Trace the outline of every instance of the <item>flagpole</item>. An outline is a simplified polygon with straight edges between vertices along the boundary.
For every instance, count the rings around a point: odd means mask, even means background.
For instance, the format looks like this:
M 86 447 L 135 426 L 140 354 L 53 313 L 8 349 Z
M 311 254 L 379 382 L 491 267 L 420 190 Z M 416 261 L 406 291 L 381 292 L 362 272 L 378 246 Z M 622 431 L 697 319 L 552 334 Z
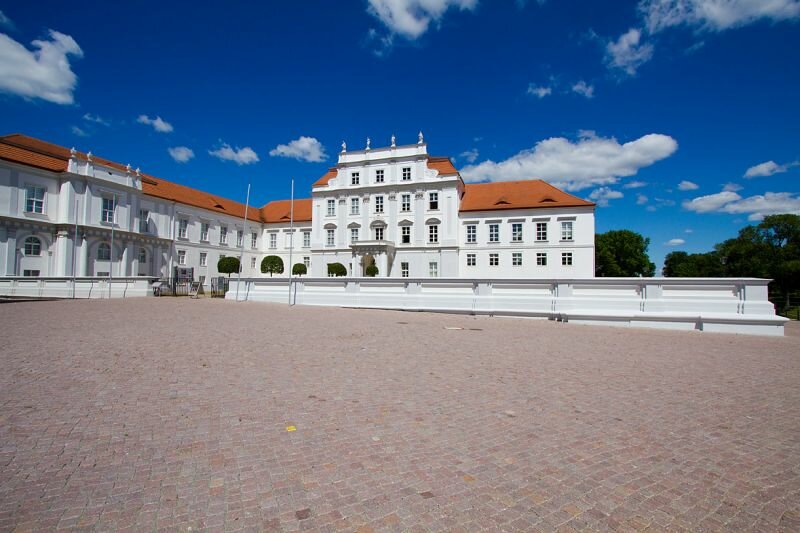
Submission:
M 249 209 L 250 184 L 248 182 L 248 186 L 246 200 L 246 204 L 243 219 L 243 230 L 240 251 L 239 262 L 239 269 L 237 278 L 236 301 L 239 302 L 239 289 L 241 277 L 241 274 L 243 267 L 242 263 L 243 259 L 245 236 L 247 232 L 247 213 Z
M 292 177 L 291 184 L 290 216 L 290 234 L 289 257 L 289 266 L 288 264 L 289 272 L 289 299 L 288 304 L 292 306 L 291 290 L 292 292 L 292 271 L 293 267 L 292 263 L 293 247 L 293 238 L 294 234 L 293 225 L 293 217 L 294 195 L 294 180 Z
M 75 207 L 75 230 L 73 242 L 73 246 L 72 277 L 73 285 L 72 298 L 75 299 L 76 295 L 76 281 L 77 259 L 77 251 L 78 229 L 78 208 L 79 202 L 76 196 Z
M 113 262 L 114 240 L 114 232 L 116 220 L 116 196 L 115 192 L 112 196 L 112 210 L 111 233 L 110 260 L 109 271 L 108 285 L 109 285 L 108 291 L 109 299 L 111 298 L 111 285 L 113 277 Z

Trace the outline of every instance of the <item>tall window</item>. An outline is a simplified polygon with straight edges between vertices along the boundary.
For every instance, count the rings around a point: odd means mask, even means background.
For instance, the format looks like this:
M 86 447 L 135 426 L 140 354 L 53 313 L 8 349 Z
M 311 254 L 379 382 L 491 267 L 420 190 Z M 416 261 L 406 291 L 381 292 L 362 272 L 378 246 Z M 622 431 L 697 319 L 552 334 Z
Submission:
M 379 169 L 377 170 L 376 171 L 376 180 L 375 178 L 376 183 L 383 183 L 384 181 L 384 171 L 383 169 Z
M 432 224 L 428 226 L 429 230 L 429 240 L 428 242 L 432 244 L 437 243 L 439 242 L 438 235 L 439 237 L 438 229 L 438 225 L 434 224 Z
M 335 199 L 328 199 L 327 202 L 327 216 L 335 216 Z
M 406 212 L 412 211 L 411 210 L 411 195 L 409 194 L 402 194 L 401 197 L 401 211 Z
M 256 267 L 256 257 L 251 257 L 251 269 L 255 269 Z
M 24 255 L 29 256 L 37 256 L 41 255 L 41 242 L 37 237 L 30 236 L 25 239 L 24 244 Z
M 186 239 L 187 237 L 188 220 L 186 219 L 179 219 L 178 237 L 182 239 Z
M 547 266 L 547 253 L 543 252 L 537 252 L 536 255 L 537 266 Z
M 499 254 L 497 253 L 490 253 L 489 256 L 489 266 L 499 266 Z
M 116 205 L 113 197 L 104 197 L 102 200 L 102 221 L 109 223 L 114 223 L 115 219 L 115 209 Z
M 490 224 L 489 227 L 489 242 L 499 242 L 499 224 Z
M 353 215 L 359 215 L 360 213 L 360 202 L 359 198 L 351 198 L 350 214 Z
M 382 227 L 376 227 L 375 230 L 375 240 L 381 241 L 384 240 L 384 228 Z
M 201 227 L 200 240 L 203 242 L 208 242 L 209 240 L 209 234 L 210 224 L 208 223 L 201 223 Z
M 351 185 L 359 185 L 360 183 L 360 173 L 358 172 L 352 172 L 351 175 Z
M 178 253 L 178 264 L 181 265 L 186 265 L 186 251 L 184 250 L 179 250 Z
M 411 240 L 411 227 L 409 226 L 402 226 L 401 229 L 401 243 L 404 244 L 410 244 Z
M 410 277 L 409 276 L 409 263 L 407 262 L 401 262 L 401 277 L 406 278 Z
M 149 233 L 149 214 L 148 210 L 144 209 L 139 209 L 139 233 Z
M 145 248 L 140 248 L 139 251 L 138 258 L 138 263 L 143 264 L 147 263 L 147 253 Z
M 305 248 L 309 248 L 311 244 L 311 233 L 307 231 L 303 232 L 303 247 Z
M 358 241 L 359 239 L 359 228 L 351 228 L 351 242 L 353 243 Z
M 512 223 L 512 242 L 523 242 L 523 227 L 522 223 Z
M 375 199 L 375 213 L 383 213 L 384 211 L 384 200 L 383 196 L 376 196 Z
M 200 266 L 207 266 L 207 253 L 205 252 L 201 252 L 200 255 Z
M 476 243 L 477 239 L 477 225 L 466 225 L 466 243 Z
M 572 252 L 563 252 L 562 255 L 562 266 L 572 266 L 573 264 L 573 256 Z
M 438 192 L 430 192 L 429 195 L 429 210 L 438 210 L 439 208 L 438 196 Z
M 547 222 L 536 222 L 536 241 L 547 241 L 548 237 L 547 236 Z
M 303 264 L 305 265 L 306 269 L 309 269 L 310 267 L 310 256 L 304 256 L 303 259 Z
M 402 169 L 402 181 L 410 181 L 411 179 L 411 168 L 409 167 L 405 167 L 403 168 Z
M 109 261 L 111 258 L 111 249 L 109 243 L 102 243 L 98 246 L 97 253 L 97 260 L 104 261 Z
M 45 188 L 34 186 L 26 186 L 26 198 L 25 211 L 33 213 L 43 213 L 44 211 Z
M 521 252 L 513 252 L 512 255 L 512 266 L 522 266 L 522 261 L 523 261 Z
M 466 265 L 469 266 L 476 266 L 476 254 L 474 253 L 470 253 L 466 255 Z
M 220 236 L 219 243 L 222 244 L 227 244 L 227 227 L 225 226 L 221 226 L 220 229 Z
M 327 232 L 326 241 L 326 245 L 329 246 L 334 246 L 335 242 L 335 230 L 333 229 L 328 229 Z
M 429 262 L 429 277 L 438 277 L 438 262 Z
M 569 241 L 573 241 L 573 221 L 563 221 L 561 224 L 561 240 Z
M 258 236 L 257 232 L 251 232 L 251 248 L 256 249 L 257 247 L 257 236 Z
M 243 245 L 244 231 L 242 230 L 237 230 L 237 247 L 241 247 Z
M 277 248 L 277 237 L 278 237 L 276 233 L 270 233 L 269 236 L 269 249 L 273 249 Z

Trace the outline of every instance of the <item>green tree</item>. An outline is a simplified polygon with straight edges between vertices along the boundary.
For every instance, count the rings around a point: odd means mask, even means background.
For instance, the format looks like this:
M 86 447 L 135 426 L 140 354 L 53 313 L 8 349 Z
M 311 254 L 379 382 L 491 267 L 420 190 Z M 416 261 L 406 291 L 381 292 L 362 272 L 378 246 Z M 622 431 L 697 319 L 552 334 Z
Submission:
M 664 262 L 663 275 L 667 277 L 721 277 L 725 275 L 725 270 L 719 255 L 717 252 L 689 254 L 682 251 L 675 251 L 666 255 Z
M 271 255 L 263 258 L 261 264 L 261 273 L 269 273 L 272 278 L 272 274 L 282 274 L 284 271 L 284 265 L 282 260 L 279 256 Z
M 379 271 L 378 267 L 374 264 L 371 264 L 366 267 L 365 271 L 365 275 L 368 277 L 374 277 L 378 275 Z
M 613 230 L 605 233 L 596 235 L 595 246 L 596 255 L 595 262 L 595 272 L 598 277 L 622 277 L 641 276 L 652 277 L 655 273 L 655 264 L 650 261 L 647 251 L 649 244 L 649 238 L 645 238 L 641 235 L 629 230 Z
M 337 262 L 333 263 L 329 263 L 327 266 L 328 276 L 338 277 L 347 276 L 347 270 L 345 266 L 340 263 Z
M 293 265 L 292 270 L 292 274 L 294 275 L 301 276 L 307 274 L 307 267 L 302 263 L 297 263 Z
M 220 258 L 217 264 L 217 271 L 223 274 L 227 274 L 230 278 L 230 274 L 239 272 L 240 268 L 240 260 L 236 257 L 229 256 Z

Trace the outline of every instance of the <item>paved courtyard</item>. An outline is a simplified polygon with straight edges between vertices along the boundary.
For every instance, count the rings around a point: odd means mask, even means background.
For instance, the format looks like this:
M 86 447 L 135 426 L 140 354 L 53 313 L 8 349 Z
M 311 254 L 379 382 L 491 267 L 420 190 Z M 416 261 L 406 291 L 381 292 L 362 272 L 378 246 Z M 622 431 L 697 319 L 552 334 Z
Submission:
M 794 327 L 782 338 L 609 328 L 527 320 L 162 298 L 156 299 L 14 303 L 0 305 L 0 530 L 94 529 L 99 530 L 435 530 L 800 531 L 800 336 Z

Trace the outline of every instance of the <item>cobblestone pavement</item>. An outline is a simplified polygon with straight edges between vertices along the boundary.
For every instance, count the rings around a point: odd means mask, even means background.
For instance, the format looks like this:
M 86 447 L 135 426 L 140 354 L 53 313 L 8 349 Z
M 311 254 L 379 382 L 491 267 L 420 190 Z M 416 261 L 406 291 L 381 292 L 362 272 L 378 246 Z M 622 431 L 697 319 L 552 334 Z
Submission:
M 583 326 L 532 320 L 304 307 L 165 298 L 157 299 L 16 303 L 0 305 L 3 336 L 0 360 L 0 530 L 215 530 L 426 531 L 435 530 L 800 531 L 800 336 L 776 338 Z

